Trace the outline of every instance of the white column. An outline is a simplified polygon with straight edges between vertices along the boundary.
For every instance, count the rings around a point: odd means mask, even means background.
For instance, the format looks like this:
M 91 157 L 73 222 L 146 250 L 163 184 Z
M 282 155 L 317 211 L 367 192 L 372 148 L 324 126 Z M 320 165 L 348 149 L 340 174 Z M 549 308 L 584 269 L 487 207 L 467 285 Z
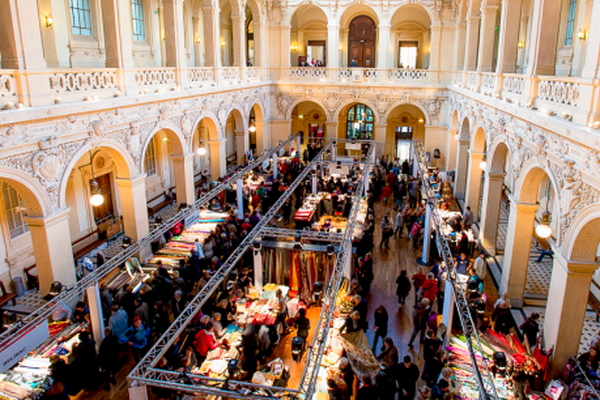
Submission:
M 502 275 L 500 287 L 500 293 L 506 292 L 511 301 L 513 307 L 522 307 L 523 303 L 525 284 L 526 283 L 532 237 L 535 217 L 535 213 L 539 206 L 538 204 L 534 204 L 518 203 L 511 200 L 510 205 L 509 221 L 507 230 L 505 251 L 502 270 Z
M 331 159 L 332 161 L 336 161 L 337 157 L 338 147 L 337 141 L 334 141 L 331 148 Z
M 212 178 L 215 182 L 219 177 L 225 176 L 227 172 L 226 139 L 209 141 L 208 142 L 210 151 L 211 173 Z
M 344 266 L 344 277 L 350 280 L 352 277 L 352 247 L 350 246 L 346 255 L 346 260 Z M 339 256 L 345 256 L 340 254 Z
M 558 37 L 557 32 L 557 28 L 560 24 L 561 0 L 534 0 L 533 13 L 530 26 L 532 27 L 528 46 L 529 52 L 529 56 L 526 75 L 554 75 L 556 60 L 557 43 Z
M 553 258 L 552 275 L 547 299 L 546 313 L 544 317 L 544 342 L 547 347 L 554 346 L 551 374 L 562 372 L 569 358 L 574 355 L 578 354 L 580 338 L 584 322 L 592 277 L 598 266 L 594 263 L 568 260 L 557 250 Z
M 454 310 L 454 296 L 453 287 L 448 279 L 445 281 L 444 298 L 442 316 L 442 323 L 447 327 L 446 334 L 446 338 L 445 343 L 448 344 L 448 341 L 452 334 L 452 329 Z
M 291 28 L 288 24 L 288 26 L 280 26 L 280 41 L 281 45 L 280 52 L 280 64 L 281 68 L 289 68 L 291 65 Z
M 221 66 L 220 47 L 219 16 L 220 11 L 218 7 L 206 6 L 203 7 L 204 29 L 205 59 L 205 65 L 210 66 L 217 67 Z
M 233 55 L 233 66 L 242 67 L 246 67 L 246 52 L 245 29 L 245 16 L 243 12 L 236 14 L 232 14 L 231 19 L 232 17 Z
M 186 63 L 184 36 L 183 0 L 163 0 L 163 10 L 165 30 L 166 67 L 184 67 Z
M 474 221 L 477 221 L 479 216 L 479 205 L 481 189 L 482 175 L 482 171 L 480 165 L 485 153 L 473 152 L 469 152 L 469 163 L 467 179 L 467 185 L 465 197 L 465 207 L 470 205 Z
M 242 179 L 237 179 L 236 186 L 237 184 L 237 198 L 238 218 L 243 221 L 244 215 L 244 200 L 243 187 L 243 183 Z
M 378 41 L 379 39 L 378 47 L 377 68 L 382 69 L 386 69 L 390 67 L 387 64 L 388 55 L 390 51 L 389 47 L 390 37 L 390 31 L 391 27 L 388 25 L 378 25 Z
M 517 55 L 519 32 L 519 27 L 521 8 L 521 0 L 503 0 L 502 2 L 500 27 L 499 32 L 498 57 L 496 71 L 498 73 L 516 73 Z
M 457 25 L 455 33 L 455 42 L 457 45 L 455 46 L 454 71 L 461 71 L 464 69 L 465 57 L 465 47 L 459 44 L 465 43 L 466 39 L 466 22 L 462 22 Z
M 431 208 L 433 205 L 427 203 L 426 210 L 425 221 L 424 225 L 423 246 L 421 262 L 424 265 L 428 265 L 430 260 L 429 257 L 431 241 Z
M 467 179 L 467 172 L 469 156 L 468 153 L 469 143 L 469 139 L 459 139 L 458 141 L 457 156 L 455 177 L 454 188 L 454 195 L 456 198 L 463 199 L 465 198 L 466 185 Z
M 592 7 L 590 21 L 594 21 L 594 25 L 595 29 L 591 29 L 591 24 L 587 29 L 587 45 L 585 62 L 582 71 L 582 78 L 593 79 L 600 78 L 600 29 L 597 29 L 596 21 L 600 21 L 600 2 L 594 1 Z
M 467 19 L 466 31 L 465 54 L 464 71 L 475 71 L 477 67 L 477 55 L 479 31 L 480 16 L 468 16 Z
M 276 179 L 278 175 L 278 168 L 277 157 L 277 153 L 275 152 L 272 157 L 273 163 L 273 179 Z
M 185 156 L 171 156 L 174 165 L 176 189 L 177 204 L 185 203 L 191 206 L 195 201 L 194 167 L 194 159 L 195 155 L 193 153 Z
M 102 341 L 104 337 L 104 321 L 103 316 L 101 299 L 99 291 L 98 284 L 96 283 L 86 289 L 86 294 L 90 316 L 93 337 L 97 344 L 99 345 Z
M 267 29 L 266 25 L 254 22 L 254 41 L 255 49 L 254 47 L 255 55 L 254 66 L 267 67 L 268 65 L 268 57 L 267 50 L 268 48 L 266 40 L 267 38 Z
M 296 143 L 297 155 L 300 160 L 302 160 L 301 143 L 301 138 L 302 137 L 298 136 L 296 138 Z
M 482 205 L 481 218 L 479 233 L 479 238 L 482 245 L 488 253 L 493 256 L 496 255 L 496 245 L 500 210 L 502 195 L 503 182 L 505 174 L 504 172 L 491 172 L 487 171 L 484 183 L 483 201 Z
M 249 142 L 249 134 L 243 130 L 235 130 L 236 140 L 236 148 L 238 163 L 242 163 L 246 154 L 249 150 L 250 147 Z
M 431 25 L 430 53 L 429 70 L 435 71 L 440 69 L 441 55 L 442 51 L 441 46 L 441 41 L 442 25 Z
M 122 212 L 125 235 L 129 236 L 132 240 L 136 241 L 146 236 L 149 232 L 148 214 L 147 209 L 146 184 L 146 175 L 141 175 L 134 178 L 116 178 L 115 181 L 118 187 Z
M 256 250 L 253 246 L 253 256 L 254 284 L 258 291 L 261 292 L 264 284 L 263 279 L 263 260 L 262 253 L 261 249 Z
M 331 68 L 339 68 L 340 66 L 339 53 L 340 33 L 338 25 L 328 25 L 327 30 L 328 34 L 327 47 L 327 60 L 326 67 Z
M 75 269 L 69 224 L 69 215 L 70 209 L 67 208 L 45 217 L 25 217 L 24 220 L 28 223 L 32 241 L 35 245 L 33 247 L 37 268 L 40 285 L 40 289 L 42 296 L 48 294 L 52 283 L 57 280 L 65 285 L 70 286 L 76 282 Z
M 481 20 L 478 56 L 477 71 L 482 72 L 491 72 L 493 60 L 496 19 L 496 14 L 498 7 L 495 5 L 486 5 L 481 8 L 482 15 Z
M 104 37 L 106 53 L 106 68 L 135 68 L 133 56 L 133 30 L 131 22 L 131 6 L 128 2 L 124 2 L 117 0 L 102 0 L 102 17 Z
M 129 387 L 128 392 L 129 390 L 129 399 L 132 400 L 148 400 L 148 395 L 147 388 L 144 384 L 140 386 L 133 386 Z
M 312 194 L 316 194 L 317 192 L 317 174 L 315 170 L 314 169 L 311 175 L 311 180 Z

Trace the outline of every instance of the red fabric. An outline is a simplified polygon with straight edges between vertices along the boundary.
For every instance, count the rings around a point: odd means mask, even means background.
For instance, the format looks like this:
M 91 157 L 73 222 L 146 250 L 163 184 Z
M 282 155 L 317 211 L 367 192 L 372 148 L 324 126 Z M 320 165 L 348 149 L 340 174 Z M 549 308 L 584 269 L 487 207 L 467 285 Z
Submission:
M 252 197 L 252 206 L 255 208 L 259 207 L 260 201 L 258 194 L 254 194 Z
M 424 298 L 428 298 L 432 303 L 435 300 L 438 289 L 437 287 L 437 283 L 433 280 L 428 279 L 423 282 L 422 289 Z
M 393 187 L 395 183 L 396 177 L 394 173 L 392 172 L 390 172 L 387 177 L 387 183 L 391 186 L 389 187 Z
M 196 335 L 194 344 L 196 345 L 196 350 L 201 356 L 206 357 L 207 353 L 211 350 L 215 349 L 220 346 L 215 340 L 214 335 L 207 333 L 205 329 L 203 329 Z

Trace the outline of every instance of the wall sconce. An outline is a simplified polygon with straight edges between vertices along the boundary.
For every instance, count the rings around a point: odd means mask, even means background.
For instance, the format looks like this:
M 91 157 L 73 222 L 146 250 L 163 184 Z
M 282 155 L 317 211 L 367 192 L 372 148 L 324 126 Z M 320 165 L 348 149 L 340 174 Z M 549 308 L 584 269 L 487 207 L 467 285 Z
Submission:
M 223 39 L 221 39 L 221 43 L 220 43 L 223 48 L 226 44 L 225 40 Z
M 417 121 L 420 123 L 424 123 L 424 118 L 423 120 L 422 118 Z
M 45 23 L 46 27 L 51 27 L 53 24 L 53 19 L 52 15 L 46 15 L 45 18 Z
M 523 49 L 524 47 L 524 43 L 522 42 L 518 42 L 518 47 L 519 49 Z
M 343 48 L 341 44 L 339 46 L 339 51 L 343 51 Z
M 298 45 L 294 43 L 294 44 L 291 45 L 291 51 L 295 51 L 294 52 L 298 51 Z
M 195 42 L 196 44 L 200 44 L 201 40 L 200 37 L 196 36 L 195 38 Z
M 161 34 L 162 40 L 164 41 L 166 40 L 166 36 L 165 31 L 162 31 Z
M 304 117 L 301 113 L 298 117 L 299 119 L 303 119 Z
M 578 30 L 577 35 L 578 39 L 581 41 L 585 41 L 587 36 L 587 32 L 584 30 Z

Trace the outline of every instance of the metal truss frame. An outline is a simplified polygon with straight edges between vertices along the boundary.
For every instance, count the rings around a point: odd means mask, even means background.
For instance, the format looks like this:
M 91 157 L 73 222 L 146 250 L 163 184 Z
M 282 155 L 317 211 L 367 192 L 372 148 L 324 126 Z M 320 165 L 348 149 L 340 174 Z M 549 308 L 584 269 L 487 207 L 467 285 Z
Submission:
M 480 399 L 485 400 L 498 400 L 498 395 L 494 384 L 493 377 L 485 361 L 486 356 L 482 349 L 475 323 L 472 318 L 468 305 L 468 300 L 461 285 L 456 280 L 456 271 L 453 257 L 446 238 L 442 230 L 444 223 L 437 207 L 437 201 L 429 181 L 429 174 L 426 167 L 424 159 L 424 151 L 420 140 L 414 141 L 413 139 L 413 144 L 417 150 L 416 157 L 423 186 L 423 190 L 426 197 L 427 205 L 430 209 L 434 228 L 436 232 L 436 239 L 438 250 L 447 266 L 448 270 L 448 280 L 451 284 L 454 297 L 454 301 L 457 311 L 462 329 L 466 339 L 467 347 L 473 363 L 473 367 L 480 389 Z M 478 366 L 483 365 L 483 374 Z
M 334 242 L 341 242 L 343 239 L 343 233 L 332 233 L 308 230 L 300 230 L 288 229 L 272 227 L 268 227 L 261 230 L 260 235 L 264 237 L 293 238 L 294 238 L 299 234 L 303 240 L 325 241 Z
M 189 217 L 225 190 L 256 168 L 287 145 L 295 140 L 298 133 L 281 142 L 275 147 L 218 185 L 211 191 L 203 195 L 187 208 L 182 210 L 153 230 L 143 238 L 137 241 L 101 266 L 70 287 L 65 288 L 59 295 L 19 321 L 11 326 L 0 335 L 0 351 L 4 351 L 9 346 L 15 342 L 36 326 L 49 317 L 64 304 L 80 298 L 84 295 L 86 289 L 98 283 L 120 266 L 129 258 L 134 256 L 157 239 L 178 222 Z
M 255 240 L 261 236 L 293 237 L 299 233 L 305 237 L 321 237 L 327 240 L 339 238 L 341 234 L 329 233 L 304 231 L 276 228 L 267 225 L 288 198 L 311 172 L 313 166 L 322 161 L 321 159 L 333 143 L 328 143 L 306 167 L 248 235 L 178 317 L 127 377 L 130 387 L 143 385 L 184 391 L 190 393 L 212 395 L 243 399 L 248 398 L 264 400 L 266 399 L 297 398 L 307 399 L 314 390 L 318 370 L 323 353 L 330 323 L 335 306 L 335 300 L 341 284 L 345 261 L 344 257 L 338 257 L 327 292 L 322 313 L 319 319 L 319 335 L 315 338 L 307 356 L 307 363 L 299 389 L 263 386 L 245 382 L 176 373 L 154 368 L 157 362 L 184 331 L 191 320 L 226 277 L 246 251 L 252 248 Z M 341 239 L 341 244 L 338 250 L 339 255 L 351 250 L 353 234 L 360 205 L 360 199 L 365 186 L 365 181 L 369 176 L 369 156 L 366 161 L 359 164 L 366 165 L 355 193 L 355 198 L 346 230 Z M 370 140 L 371 147 L 369 155 L 375 150 Z

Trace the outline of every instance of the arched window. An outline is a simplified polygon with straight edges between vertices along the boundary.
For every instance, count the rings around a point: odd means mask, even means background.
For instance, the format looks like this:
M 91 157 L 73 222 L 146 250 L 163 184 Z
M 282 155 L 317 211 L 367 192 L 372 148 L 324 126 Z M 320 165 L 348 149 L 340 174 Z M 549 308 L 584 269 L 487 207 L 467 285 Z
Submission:
M 135 41 L 142 41 L 142 42 L 146 40 L 145 33 L 144 8 L 143 10 L 143 0 L 131 0 L 132 13 L 133 35 Z
M 366 139 L 370 140 L 373 139 L 373 134 L 374 120 L 372 110 L 368 107 L 362 104 L 357 104 L 349 108 L 347 120 L 347 138 L 352 139 Z
M 150 142 L 146 151 L 144 162 L 144 168 L 148 178 L 149 177 L 157 173 L 157 167 L 155 149 L 155 137 L 153 137 Z
M 11 239 L 13 239 L 29 230 L 29 228 L 23 217 L 26 215 L 26 207 L 21 197 L 13 187 L 2 181 L 2 194 L 4 210 Z
M 88 36 L 92 36 L 91 16 L 90 11 L 90 7 L 89 0 L 70 0 L 69 5 L 70 5 L 71 19 L 72 33 L 75 35 Z
M 567 18 L 567 22 L 565 38 L 565 46 L 571 46 L 573 37 L 575 22 L 577 4 L 577 0 L 570 0 L 569 3 Z

